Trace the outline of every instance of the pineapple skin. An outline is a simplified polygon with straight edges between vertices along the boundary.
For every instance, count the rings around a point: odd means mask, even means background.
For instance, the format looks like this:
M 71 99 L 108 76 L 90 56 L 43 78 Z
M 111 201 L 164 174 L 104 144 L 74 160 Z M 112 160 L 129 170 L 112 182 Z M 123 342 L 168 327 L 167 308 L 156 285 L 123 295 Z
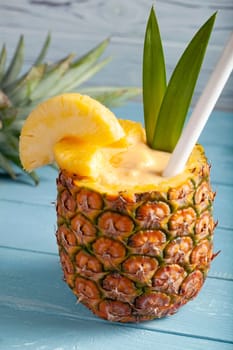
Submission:
M 193 168 L 191 177 L 177 186 L 168 186 L 166 191 L 160 191 L 158 185 L 155 191 L 131 194 L 124 192 L 116 194 L 101 193 L 78 184 L 79 177 L 62 169 L 57 179 L 57 230 L 56 234 L 61 264 L 64 275 L 64 279 L 80 302 L 87 306 L 96 315 L 107 320 L 117 322 L 137 322 L 150 320 L 174 314 L 180 307 L 197 296 L 204 282 L 214 256 L 213 251 L 213 235 L 216 224 L 213 219 L 212 208 L 215 195 L 211 188 L 210 181 L 210 168 L 204 156 L 204 161 L 197 167 Z

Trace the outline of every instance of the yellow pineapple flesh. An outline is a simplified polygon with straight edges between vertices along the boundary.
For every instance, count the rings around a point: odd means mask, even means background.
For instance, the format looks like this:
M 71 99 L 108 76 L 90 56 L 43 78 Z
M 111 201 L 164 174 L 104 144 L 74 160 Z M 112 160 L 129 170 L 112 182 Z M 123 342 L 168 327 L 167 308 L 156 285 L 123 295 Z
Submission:
M 31 171 L 36 168 L 54 162 L 54 155 L 53 148 L 56 143 L 67 137 L 74 137 L 78 140 L 87 142 L 98 145 L 99 147 L 116 141 L 124 136 L 123 130 L 112 112 L 97 101 L 88 96 L 75 93 L 67 93 L 52 98 L 40 104 L 32 111 L 22 129 L 20 139 L 19 148 L 21 161 L 23 166 L 27 171 Z

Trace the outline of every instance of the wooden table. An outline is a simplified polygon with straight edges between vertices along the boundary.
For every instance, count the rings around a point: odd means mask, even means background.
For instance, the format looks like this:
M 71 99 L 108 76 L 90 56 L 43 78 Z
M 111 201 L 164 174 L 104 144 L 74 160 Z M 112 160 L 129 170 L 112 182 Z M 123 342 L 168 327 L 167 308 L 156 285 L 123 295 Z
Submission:
M 232 78 L 225 90 L 217 109 L 213 113 L 199 141 L 205 146 L 208 157 L 212 165 L 212 180 L 213 188 L 217 193 L 215 204 L 215 219 L 219 221 L 215 234 L 215 251 L 222 250 L 213 262 L 205 285 L 196 299 L 185 306 L 172 317 L 139 324 L 116 324 L 104 321 L 93 316 L 91 312 L 81 305 L 76 303 L 76 299 L 62 279 L 55 237 L 56 224 L 55 209 L 56 191 L 55 186 L 56 170 L 48 167 L 38 171 L 41 179 L 40 185 L 36 187 L 23 175 L 19 175 L 18 181 L 11 181 L 3 175 L 0 176 L 0 349 L 73 350 L 134 350 L 151 349 L 178 350 L 182 349 L 193 350 L 233 350 L 233 270 L 232 266 L 233 228 L 232 202 L 233 192 L 233 142 L 232 89 Z M 11 53 L 17 38 L 16 33 L 25 32 L 30 48 L 35 48 L 34 36 L 39 41 L 50 26 L 54 29 L 55 45 L 52 49 L 52 57 L 60 58 L 61 54 L 58 49 L 62 37 L 62 52 L 74 51 L 75 35 L 80 39 L 82 34 L 72 31 L 75 19 L 79 22 L 85 21 L 85 17 L 78 17 L 78 6 L 85 14 L 84 7 L 92 4 L 89 21 L 92 25 L 88 32 L 87 22 L 83 28 L 84 36 L 81 41 L 82 49 L 86 49 L 85 38 L 89 38 L 88 46 L 92 46 L 106 30 L 108 22 L 105 17 L 104 24 L 95 14 L 96 5 L 101 6 L 99 1 L 18 1 L 0 0 L 1 25 L 0 39 L 8 41 Z M 138 29 L 138 35 L 128 30 L 126 38 L 121 38 L 120 33 L 128 29 L 119 26 L 114 36 L 112 51 L 118 59 L 114 64 L 121 67 L 120 73 L 113 69 L 115 77 L 110 76 L 110 66 L 106 72 L 93 82 L 109 83 L 118 75 L 117 82 L 121 85 L 130 85 L 138 82 L 139 63 L 140 59 L 133 59 L 130 53 L 136 52 L 142 32 Z M 176 17 L 172 11 L 176 10 L 181 19 L 186 20 L 184 15 L 190 10 L 207 18 L 216 7 L 216 1 L 206 1 L 204 6 L 201 0 L 194 3 L 187 1 L 176 5 L 173 1 L 157 1 L 159 10 L 163 17 L 166 9 L 174 24 Z M 142 120 L 142 106 L 140 102 L 132 102 L 114 110 L 119 117 Z M 126 15 L 132 20 L 129 9 L 133 7 L 134 1 L 129 1 L 127 7 L 124 1 L 108 1 L 102 8 L 101 15 L 108 14 L 115 9 L 115 22 L 117 17 L 116 12 L 126 7 Z M 231 25 L 229 20 L 229 26 L 225 25 L 225 35 L 211 46 L 212 58 L 209 65 L 203 73 L 207 76 L 223 43 L 226 39 Z M 225 21 L 232 13 L 230 1 L 224 0 L 222 5 Z M 149 8 L 149 1 L 139 1 L 135 8 L 138 23 L 140 23 L 139 8 L 145 14 L 144 4 Z M 93 17 L 101 30 L 102 34 L 90 35 L 94 32 Z M 169 51 L 182 45 L 172 46 L 167 35 L 166 45 Z M 32 62 L 31 50 L 26 65 Z M 129 69 L 130 61 L 129 56 L 134 69 Z M 117 52 L 121 43 L 124 49 Z M 120 76 L 126 78 L 120 84 Z M 207 6 L 212 4 L 211 12 Z M 170 62 L 174 56 L 170 54 Z

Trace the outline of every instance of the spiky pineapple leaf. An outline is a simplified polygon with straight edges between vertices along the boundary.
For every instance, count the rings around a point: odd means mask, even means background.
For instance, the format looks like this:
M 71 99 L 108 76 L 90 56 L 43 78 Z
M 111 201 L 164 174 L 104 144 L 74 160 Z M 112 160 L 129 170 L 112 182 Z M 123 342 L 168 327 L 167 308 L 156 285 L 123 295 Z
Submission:
M 80 58 L 71 63 L 70 69 L 65 73 L 60 81 L 51 89 L 50 94 L 52 96 L 57 94 L 62 91 L 66 92 L 71 90 L 79 86 L 93 75 L 99 71 L 104 65 L 108 63 L 108 61 L 95 67 L 99 58 L 103 53 L 109 43 L 109 39 L 106 39 L 84 55 Z
M 3 75 L 2 83 L 3 87 L 4 87 L 16 80 L 21 70 L 23 64 L 24 56 L 24 39 L 23 35 L 21 35 L 13 57 L 9 66 L 4 76 Z
M 16 179 L 17 177 L 15 171 L 9 161 L 8 157 L 5 157 L 0 151 L 0 168 L 2 168 L 12 179 Z
M 7 54 L 6 53 L 6 49 L 5 45 L 3 45 L 1 50 L 0 57 L 0 83 L 2 78 L 4 75 L 4 71 L 6 62 L 6 58 Z
M 45 97 L 45 95 L 47 99 L 49 95 L 50 96 L 52 87 L 57 84 L 62 77 L 65 72 L 69 69 L 70 65 L 71 62 L 74 56 L 73 54 L 69 54 L 69 55 L 56 64 L 51 67 L 49 65 L 49 69 L 46 70 L 44 75 L 37 85 L 36 89 L 33 90 L 30 95 L 30 99 L 31 101 L 35 100 L 39 100 Z
M 8 96 L 14 105 L 21 106 L 27 104 L 30 100 L 31 95 L 34 90 L 39 83 L 43 76 L 45 71 L 45 64 L 40 64 L 42 65 L 32 67 L 17 84 L 8 89 L 5 89 L 8 94 Z
M 87 64 L 89 65 L 94 63 L 103 53 L 109 44 L 110 40 L 109 37 L 101 42 L 95 47 L 81 57 L 76 60 L 72 63 L 72 67 L 82 66 L 84 70 L 85 69 Z
M 204 25 L 200 28 L 191 41 L 184 52 L 175 68 L 168 85 L 161 106 L 154 133 L 152 144 L 152 148 L 170 152 L 172 152 L 180 136 L 190 104 L 198 77 L 208 43 L 213 27 L 216 16 L 216 12 L 206 21 Z
M 112 107 L 116 107 L 121 105 L 128 100 L 133 98 L 141 93 L 141 89 L 137 87 L 115 87 L 104 86 L 100 87 L 90 87 L 78 89 L 80 93 L 90 95 L 91 97 L 96 99 L 107 106 Z
M 155 13 L 152 6 L 149 18 L 147 24 L 144 43 L 143 62 L 143 98 L 144 114 L 145 126 L 147 137 L 147 142 L 149 146 L 152 146 L 154 133 L 160 108 L 164 95 L 166 88 L 166 75 L 164 57 L 163 50 L 159 28 Z
M 17 95 L 17 100 L 19 100 L 22 102 L 20 99 L 20 95 L 22 95 L 22 92 L 20 91 L 21 85 L 25 83 L 27 80 L 30 84 L 34 80 L 38 80 L 38 73 L 37 75 L 36 71 L 41 72 L 43 66 L 43 71 L 46 65 L 43 61 L 48 50 L 51 39 L 50 32 L 47 36 L 42 48 L 37 58 L 31 68 L 24 74 L 17 79 L 16 79 L 4 86 L 4 90 L 9 94 L 7 95 L 13 95 L 13 94 Z M 35 74 L 36 75 L 36 79 L 34 79 Z M 25 90 L 23 93 L 25 94 Z M 17 101 L 13 102 L 17 103 Z
M 106 57 L 106 58 L 95 64 L 78 76 L 76 81 L 69 85 L 69 88 L 65 89 L 65 91 L 70 91 L 78 87 L 85 82 L 90 79 L 90 78 L 101 70 L 102 70 L 104 66 L 108 64 L 112 59 L 111 57 Z
M 43 61 L 47 53 L 51 40 L 51 35 L 49 32 L 48 34 L 43 45 L 39 54 L 36 60 L 35 61 L 34 66 L 40 65 Z

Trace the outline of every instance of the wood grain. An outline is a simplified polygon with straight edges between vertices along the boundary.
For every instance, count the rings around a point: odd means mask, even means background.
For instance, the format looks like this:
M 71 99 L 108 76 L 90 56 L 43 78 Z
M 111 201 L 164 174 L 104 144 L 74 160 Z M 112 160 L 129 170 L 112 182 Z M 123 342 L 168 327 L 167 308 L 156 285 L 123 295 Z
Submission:
M 201 74 L 197 86 L 193 101 L 194 104 L 203 89 L 233 28 L 233 5 L 231 0 L 224 0 L 220 2 L 215 0 L 179 1 L 159 0 L 155 2 L 148 0 L 114 0 L 109 1 L 91 0 L 82 1 L 74 0 L 20 0 L 1 0 L 0 5 L 1 20 L 0 25 L 0 43 L 6 42 L 11 57 L 20 33 L 24 34 L 26 41 L 26 57 L 25 68 L 31 64 L 48 31 L 52 32 L 53 40 L 47 60 L 54 60 L 62 57 L 69 52 L 73 52 L 78 55 L 84 53 L 106 37 L 111 37 L 111 43 L 107 51 L 107 55 L 112 55 L 113 61 L 100 73 L 88 83 L 94 85 L 141 86 L 141 71 L 142 49 L 145 27 L 150 7 L 154 2 L 160 24 L 169 76 L 183 50 L 200 25 L 204 23 L 213 12 L 218 11 L 217 19 Z M 217 104 L 217 109 L 228 110 L 233 110 L 233 80 L 231 76 Z

